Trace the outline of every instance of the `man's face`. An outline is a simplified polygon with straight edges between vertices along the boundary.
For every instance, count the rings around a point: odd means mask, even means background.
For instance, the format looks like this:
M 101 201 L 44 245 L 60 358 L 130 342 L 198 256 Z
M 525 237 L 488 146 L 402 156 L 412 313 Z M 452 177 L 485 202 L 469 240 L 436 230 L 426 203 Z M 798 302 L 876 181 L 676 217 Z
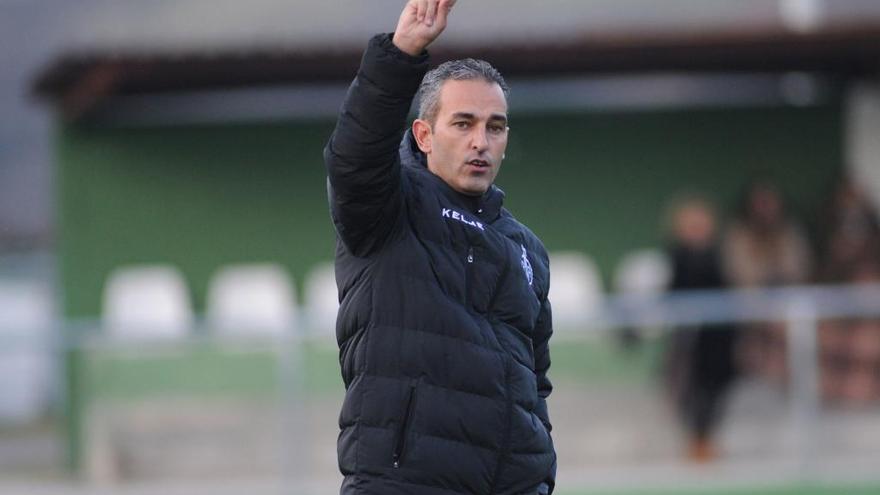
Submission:
M 474 196 L 481 195 L 487 191 L 497 175 L 504 157 L 508 136 L 506 99 L 499 85 L 481 80 L 448 80 L 442 85 L 438 112 L 433 125 L 419 120 L 414 125 L 414 131 L 421 150 L 426 153 L 429 170 L 440 177 L 455 190 L 461 193 Z

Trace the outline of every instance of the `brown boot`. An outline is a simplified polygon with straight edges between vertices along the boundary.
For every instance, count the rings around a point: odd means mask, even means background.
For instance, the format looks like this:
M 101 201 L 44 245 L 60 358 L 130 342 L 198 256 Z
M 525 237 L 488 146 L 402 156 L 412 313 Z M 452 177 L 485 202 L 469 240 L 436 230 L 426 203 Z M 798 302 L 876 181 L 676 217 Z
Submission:
M 688 449 L 688 453 L 687 456 L 690 461 L 698 463 L 707 463 L 716 459 L 718 455 L 717 450 L 713 442 L 708 438 L 698 438 L 691 439 Z

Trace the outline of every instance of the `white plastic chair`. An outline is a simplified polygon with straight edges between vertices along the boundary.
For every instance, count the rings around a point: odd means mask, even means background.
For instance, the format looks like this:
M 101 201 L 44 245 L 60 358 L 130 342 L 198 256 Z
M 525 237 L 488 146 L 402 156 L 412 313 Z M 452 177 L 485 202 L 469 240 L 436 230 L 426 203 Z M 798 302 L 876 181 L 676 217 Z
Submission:
M 36 419 L 49 408 L 52 398 L 54 377 L 51 344 L 51 332 L 54 310 L 52 291 L 48 285 L 30 281 L 0 280 L 0 378 L 0 423 L 25 423 Z
M 236 335 L 260 334 L 265 335 L 279 335 L 289 331 L 295 326 L 297 313 L 295 299 L 296 293 L 291 279 L 284 267 L 271 263 L 229 265 L 219 269 L 212 278 L 209 284 L 206 303 L 206 319 L 211 329 L 223 334 Z
M 614 286 L 619 295 L 636 297 L 644 303 L 651 303 L 666 291 L 671 281 L 672 275 L 672 269 L 671 262 L 664 251 L 657 249 L 639 249 L 625 255 L 618 264 L 614 276 Z M 624 330 L 629 342 L 642 337 L 658 336 L 663 330 L 655 322 L 663 316 L 650 306 L 644 312 L 640 313 L 642 323 L 635 328 Z
M 614 276 L 614 285 L 617 292 L 630 295 L 655 295 L 664 292 L 668 286 L 672 277 L 671 265 L 667 255 L 660 249 L 641 249 L 626 254 L 618 264 Z
M 113 336 L 125 338 L 175 338 L 185 336 L 193 324 L 193 317 L 190 296 L 183 276 L 178 269 L 169 265 L 141 265 L 120 267 L 110 274 L 104 287 L 102 322 L 106 330 Z
M 574 329 L 582 326 L 598 316 L 604 298 L 601 278 L 595 262 L 588 256 L 580 252 L 570 251 L 549 253 L 550 262 L 551 280 L 549 297 L 553 310 L 553 317 L 554 327 L 558 329 Z
M 339 304 L 338 292 L 335 277 L 335 271 L 333 263 L 325 262 L 317 265 L 311 270 L 306 280 L 305 286 L 306 306 L 311 330 L 328 334 L 335 338 L 335 325 Z

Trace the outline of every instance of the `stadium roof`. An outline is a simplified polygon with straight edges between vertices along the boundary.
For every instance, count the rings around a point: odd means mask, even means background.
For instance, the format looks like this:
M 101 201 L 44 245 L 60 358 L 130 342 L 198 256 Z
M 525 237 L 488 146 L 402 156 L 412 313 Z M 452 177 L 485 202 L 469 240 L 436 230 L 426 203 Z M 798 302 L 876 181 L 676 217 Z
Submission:
M 462 1 L 456 8 L 449 30 L 432 50 L 435 60 L 471 56 L 489 59 L 508 76 L 532 76 L 673 71 L 752 72 L 802 71 L 861 76 L 880 73 L 880 1 L 838 0 L 823 3 L 818 0 L 750 0 L 704 2 L 697 10 L 691 0 L 562 0 L 543 2 L 516 0 Z M 340 0 L 333 2 L 266 0 L 159 0 L 148 2 L 97 1 L 82 16 L 65 49 L 37 78 L 33 88 L 38 95 L 54 102 L 68 119 L 82 116 L 108 96 L 343 81 L 351 78 L 367 38 L 375 31 L 392 30 L 401 0 Z

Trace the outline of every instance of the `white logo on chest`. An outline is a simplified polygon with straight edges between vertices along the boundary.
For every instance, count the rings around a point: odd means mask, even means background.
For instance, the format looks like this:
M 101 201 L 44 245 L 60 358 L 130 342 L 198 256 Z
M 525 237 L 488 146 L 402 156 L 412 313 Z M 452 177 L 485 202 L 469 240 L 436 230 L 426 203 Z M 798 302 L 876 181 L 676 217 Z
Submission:
M 441 215 L 445 218 L 449 218 L 460 222 L 483 231 L 485 230 L 484 225 L 477 221 L 470 219 L 466 217 L 462 214 L 454 210 L 447 208 L 442 208 Z
M 521 260 L 521 264 L 529 286 L 532 286 L 533 282 L 533 269 L 529 260 L 527 254 L 526 248 L 521 244 L 522 251 Z

